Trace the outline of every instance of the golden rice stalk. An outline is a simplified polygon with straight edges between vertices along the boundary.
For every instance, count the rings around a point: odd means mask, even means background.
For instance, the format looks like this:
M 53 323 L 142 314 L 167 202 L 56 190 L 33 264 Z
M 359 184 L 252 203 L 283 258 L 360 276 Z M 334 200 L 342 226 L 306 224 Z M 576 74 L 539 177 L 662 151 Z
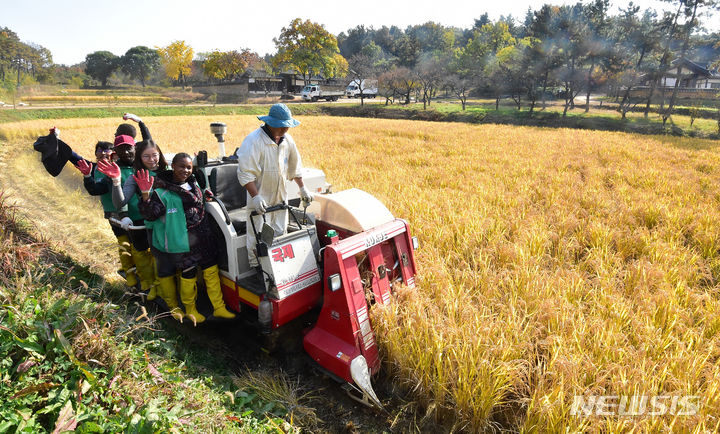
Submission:
M 374 325 L 382 350 L 399 383 L 405 385 L 428 410 L 428 417 L 453 420 L 452 425 L 471 431 L 506 429 L 542 432 L 571 431 L 716 431 L 720 412 L 720 285 L 720 197 L 716 181 L 720 175 L 720 158 L 716 141 L 578 130 L 327 117 L 299 117 L 303 124 L 292 131 L 306 165 L 324 170 L 335 191 L 357 186 L 376 196 L 397 216 L 409 220 L 413 234 L 420 236 L 418 287 L 387 309 L 374 309 Z M 69 169 L 56 180 L 45 174 L 29 144 L 54 124 L 61 129 L 62 137 L 83 155 L 91 155 L 95 141 L 110 139 L 120 119 L 75 119 L 2 124 L 1 187 L 10 190 L 21 208 L 45 234 L 62 240 L 62 247 L 81 260 L 110 272 L 116 266 L 111 234 L 96 200 L 86 196 L 80 186 L 80 176 Z M 215 155 L 216 143 L 207 125 L 214 120 L 228 123 L 227 148 L 231 152 L 260 122 L 252 116 L 145 118 L 154 138 L 168 152 L 207 150 Z M 601 395 L 698 396 L 699 407 L 696 415 L 618 417 L 571 415 L 574 396 Z

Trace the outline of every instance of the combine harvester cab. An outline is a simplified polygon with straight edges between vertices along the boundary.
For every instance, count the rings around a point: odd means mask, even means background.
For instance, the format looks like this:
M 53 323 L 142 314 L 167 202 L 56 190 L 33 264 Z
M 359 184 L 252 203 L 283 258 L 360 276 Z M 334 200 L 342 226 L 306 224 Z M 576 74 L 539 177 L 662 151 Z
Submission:
M 257 228 L 257 238 L 265 240 L 263 250 L 258 256 L 262 271 L 262 280 L 258 270 L 249 265 L 246 234 L 254 229 L 246 224 L 248 215 L 252 210 L 246 206 L 246 190 L 237 182 L 237 161 L 228 160 L 220 163 L 212 162 L 202 168 L 207 177 L 209 186 L 217 200 L 206 203 L 206 209 L 216 224 L 224 249 L 220 253 L 219 264 L 222 290 L 226 304 L 230 309 L 238 312 L 251 308 L 258 311 L 258 323 L 264 331 L 278 328 L 316 307 L 322 296 L 322 284 L 316 257 L 319 247 L 314 225 L 305 225 L 290 217 L 290 226 L 287 233 L 279 237 L 262 233 L 261 228 Z M 316 191 L 324 191 L 328 188 L 322 171 L 315 169 L 304 169 L 303 178 L 307 178 L 306 186 Z M 290 212 L 294 215 L 303 214 L 296 208 L 290 206 Z M 298 198 L 290 202 L 299 202 Z
M 224 299 L 229 308 L 238 312 L 255 309 L 258 326 L 265 332 L 276 329 L 311 311 L 320 313 L 303 339 L 304 349 L 321 367 L 350 386 L 351 396 L 366 404 L 382 406 L 372 388 L 371 377 L 379 371 L 381 365 L 376 342 L 369 318 L 369 310 L 374 303 L 386 304 L 390 302 L 393 286 L 401 283 L 413 288 L 416 271 L 414 251 L 417 247 L 417 239 L 410 236 L 409 226 L 404 220 L 395 218 L 385 206 L 370 194 L 355 188 L 331 194 L 322 170 L 305 168 L 302 177 L 307 188 L 316 193 L 315 200 L 306 210 L 301 209 L 297 185 L 293 182 L 287 183 L 289 202 L 289 225 L 285 234 L 276 237 L 269 227 L 257 229 L 259 270 L 249 266 L 246 243 L 247 232 L 254 229 L 245 225 L 249 211 L 246 205 L 246 192 L 237 179 L 237 161 L 226 158 L 208 162 L 201 157 L 197 165 L 217 200 L 206 203 L 206 209 L 214 221 L 225 247 L 220 253 L 219 268 Z M 221 155 L 225 152 L 222 142 Z

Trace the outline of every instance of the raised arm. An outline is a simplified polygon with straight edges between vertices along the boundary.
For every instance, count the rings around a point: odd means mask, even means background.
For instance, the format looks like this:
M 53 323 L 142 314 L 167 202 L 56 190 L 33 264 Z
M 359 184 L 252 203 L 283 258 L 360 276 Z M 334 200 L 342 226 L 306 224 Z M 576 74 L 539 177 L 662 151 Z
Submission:
M 137 185 L 133 177 L 131 176 L 126 179 L 124 184 L 122 186 L 119 184 L 113 184 L 112 195 L 113 202 L 114 206 L 120 208 L 128 204 L 128 203 L 135 194 L 139 192 Z
M 92 196 L 99 196 L 110 192 L 112 187 L 112 182 L 108 177 L 103 177 L 98 181 L 94 176 L 94 170 L 98 169 L 85 160 L 81 160 L 75 165 L 84 175 L 83 183 L 85 190 Z
M 154 182 L 154 177 L 151 176 L 147 170 L 140 170 L 132 177 L 141 192 L 141 199 L 138 205 L 138 209 L 145 219 L 151 221 L 156 220 L 165 215 L 166 211 L 165 205 L 155 192 L 152 189 Z
M 128 178 L 123 186 L 121 176 L 121 171 L 117 163 L 100 160 L 97 164 L 97 169 L 112 180 L 112 195 L 113 205 L 118 209 L 124 207 L 130 200 L 135 193 L 137 187 L 132 176 Z
M 150 134 L 149 130 L 140 117 L 134 114 L 130 113 L 126 113 L 122 116 L 124 120 L 132 120 L 138 123 L 140 129 L 141 135 L 143 140 L 151 140 L 152 138 L 151 134 Z

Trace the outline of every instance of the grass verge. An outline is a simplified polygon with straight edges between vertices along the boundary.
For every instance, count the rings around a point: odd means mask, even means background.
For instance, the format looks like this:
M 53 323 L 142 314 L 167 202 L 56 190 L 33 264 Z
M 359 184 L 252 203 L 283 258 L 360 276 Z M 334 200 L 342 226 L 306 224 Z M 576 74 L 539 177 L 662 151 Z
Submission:
M 4 123 L 30 120 L 47 119 L 98 118 L 115 118 L 120 119 L 124 113 L 131 112 L 143 117 L 158 116 L 192 116 L 229 115 L 266 115 L 270 104 L 262 105 L 175 106 L 157 106 L 143 107 L 133 106 L 105 107 L 30 109 L 22 109 L 18 110 L 8 109 L 0 109 L 0 123 Z M 292 107 L 294 115 L 317 114 L 321 113 L 320 106 L 313 104 L 297 104 Z
M 0 403 L 0 432 L 61 432 L 71 430 L 78 432 L 208 432 L 218 430 L 225 432 L 295 432 L 299 430 L 286 421 L 299 407 L 296 400 L 292 409 L 263 398 L 252 379 L 234 376 L 226 367 L 214 366 L 208 370 L 209 356 L 202 348 L 194 348 L 181 337 L 165 329 L 160 316 L 153 315 L 127 295 L 122 286 L 109 284 L 102 278 L 68 258 L 49 249 L 48 244 L 31 236 L 28 228 L 0 195 Z M 275 381 L 281 386 L 288 382 L 281 379 Z

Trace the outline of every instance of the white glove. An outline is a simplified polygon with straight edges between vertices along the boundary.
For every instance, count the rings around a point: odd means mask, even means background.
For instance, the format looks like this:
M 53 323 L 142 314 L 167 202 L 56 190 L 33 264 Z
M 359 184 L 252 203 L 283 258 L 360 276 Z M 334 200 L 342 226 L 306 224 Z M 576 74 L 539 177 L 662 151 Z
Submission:
M 55 136 L 58 140 L 60 137 L 60 132 L 59 128 L 55 127 L 54 127 L 50 129 L 50 133 L 55 135 Z
M 258 214 L 264 214 L 266 210 L 267 206 L 267 204 L 263 198 L 259 193 L 255 196 L 251 198 L 253 208 L 257 211 Z
M 304 187 L 306 186 L 300 187 L 300 192 L 299 190 L 301 200 L 304 202 L 304 206 L 308 206 L 313 200 L 314 199 L 314 195 L 308 191 L 306 187 Z
M 138 123 L 142 121 L 141 118 L 134 114 L 130 113 L 126 113 L 123 115 L 123 119 L 126 120 L 130 119 Z
M 125 217 L 120 220 L 121 228 L 126 231 L 129 230 L 129 226 L 133 225 L 133 221 L 129 217 Z

